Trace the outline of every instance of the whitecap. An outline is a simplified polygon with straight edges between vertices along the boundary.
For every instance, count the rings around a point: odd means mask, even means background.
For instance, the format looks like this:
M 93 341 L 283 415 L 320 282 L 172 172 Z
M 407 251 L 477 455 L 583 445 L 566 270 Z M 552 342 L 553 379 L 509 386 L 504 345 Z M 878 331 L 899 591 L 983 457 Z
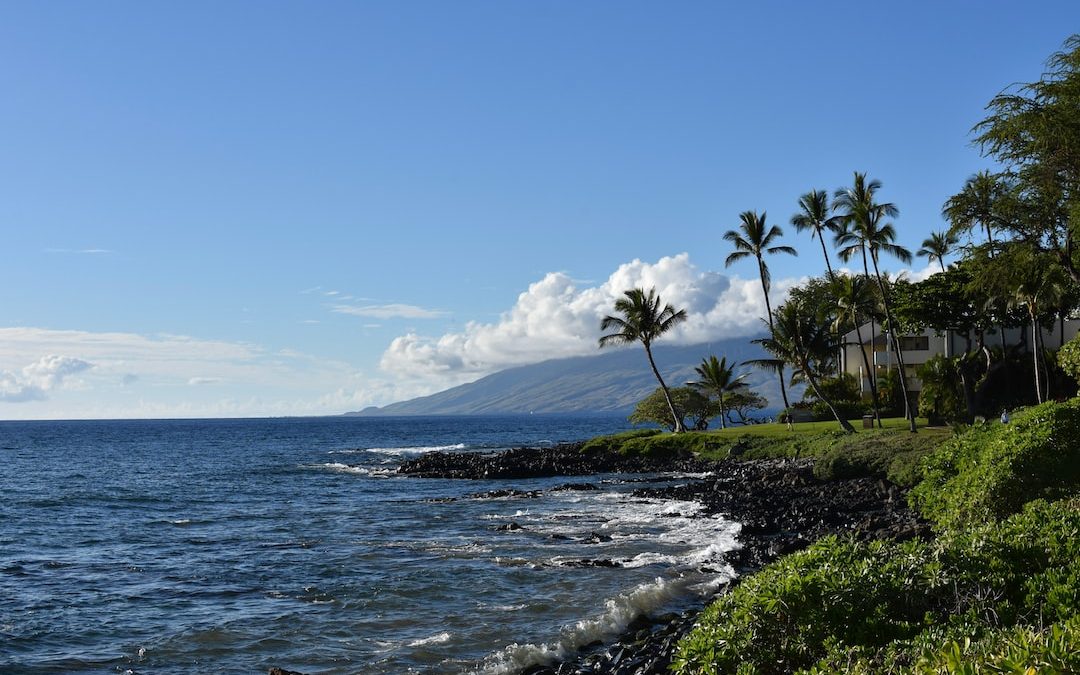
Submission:
M 674 579 L 657 578 L 653 581 L 642 584 L 628 592 L 607 600 L 603 611 L 598 615 L 563 628 L 557 641 L 546 644 L 512 644 L 489 657 L 479 671 L 485 675 L 499 675 L 518 672 L 534 665 L 550 664 L 564 659 L 577 652 L 579 648 L 598 640 L 606 640 L 624 631 L 629 624 L 640 615 L 647 614 L 683 596 L 691 589 L 699 586 L 700 578 L 681 577 Z
M 438 644 L 444 644 L 450 641 L 451 637 L 451 633 L 444 631 L 434 635 L 407 643 L 407 647 L 417 647 Z
M 391 455 L 407 455 L 424 454 L 432 452 L 464 450 L 467 446 L 463 443 L 448 445 L 424 446 L 386 447 L 360 448 L 355 449 L 333 450 L 328 452 L 328 454 L 343 454 L 372 453 Z

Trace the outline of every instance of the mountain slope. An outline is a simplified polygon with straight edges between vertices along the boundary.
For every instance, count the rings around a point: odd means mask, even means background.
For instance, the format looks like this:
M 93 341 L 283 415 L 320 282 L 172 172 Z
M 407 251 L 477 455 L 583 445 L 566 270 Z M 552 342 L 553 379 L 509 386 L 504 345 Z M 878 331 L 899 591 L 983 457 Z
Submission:
M 630 412 L 636 403 L 654 390 L 657 383 L 649 368 L 643 348 L 638 346 L 615 350 L 598 351 L 595 355 L 552 360 L 537 364 L 511 368 L 432 395 L 348 414 L 353 415 L 446 415 L 532 413 Z M 654 355 L 658 368 L 669 386 L 682 386 L 685 382 L 698 379 L 693 369 L 708 355 L 715 354 L 736 363 L 765 356 L 761 348 L 749 342 L 749 337 L 691 346 L 654 346 Z M 782 407 L 776 375 L 743 365 L 736 370 L 748 373 L 747 382 L 756 391 L 768 399 L 771 409 Z

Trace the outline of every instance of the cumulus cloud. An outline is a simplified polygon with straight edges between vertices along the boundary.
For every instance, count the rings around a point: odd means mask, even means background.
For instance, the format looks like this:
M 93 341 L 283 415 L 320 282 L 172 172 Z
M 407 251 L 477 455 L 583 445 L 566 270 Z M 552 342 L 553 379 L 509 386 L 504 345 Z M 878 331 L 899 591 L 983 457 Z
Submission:
M 394 339 L 381 358 L 381 368 L 397 376 L 432 379 L 441 378 L 447 385 L 466 381 L 504 368 L 554 358 L 596 353 L 601 317 L 611 313 L 614 302 L 626 289 L 655 287 L 663 301 L 686 310 L 689 318 L 663 339 L 670 344 L 693 344 L 730 337 L 747 336 L 761 332 L 765 304 L 759 280 L 727 276 L 695 267 L 686 252 L 650 263 L 638 260 L 623 264 L 599 285 L 582 288 L 569 275 L 559 272 L 549 273 L 518 296 L 515 305 L 494 323 L 469 322 L 462 331 L 431 337 L 412 332 Z M 774 280 L 773 293 L 777 302 L 797 280 Z
M 93 367 L 90 363 L 73 357 L 54 355 L 48 355 L 22 368 L 20 374 L 4 370 L 0 372 L 0 400 L 8 402 L 21 402 L 45 400 L 48 392 L 61 387 L 65 378 L 86 371 Z
M 382 319 L 402 318 L 413 319 L 431 319 L 447 316 L 447 312 L 429 309 L 407 304 L 389 304 L 356 306 L 358 305 L 337 304 L 331 310 L 337 313 L 369 318 Z

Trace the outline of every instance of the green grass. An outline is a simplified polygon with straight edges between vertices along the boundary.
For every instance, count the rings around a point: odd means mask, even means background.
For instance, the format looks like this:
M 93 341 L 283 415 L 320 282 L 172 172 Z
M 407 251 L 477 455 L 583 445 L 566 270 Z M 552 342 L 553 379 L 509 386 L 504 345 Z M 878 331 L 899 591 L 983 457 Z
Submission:
M 816 457 L 815 474 L 824 479 L 868 476 L 886 478 L 903 485 L 911 485 L 917 480 L 916 470 L 919 459 L 952 436 L 952 429 L 922 425 L 918 434 L 908 434 L 906 421 L 902 418 L 883 419 L 884 429 L 860 429 L 854 434 L 843 433 L 835 422 L 811 422 L 795 424 L 791 430 L 784 424 L 762 424 L 680 434 L 662 433 L 655 430 L 640 430 L 596 438 L 586 443 L 584 451 L 605 450 L 636 456 L 677 458 L 693 455 L 706 460 Z

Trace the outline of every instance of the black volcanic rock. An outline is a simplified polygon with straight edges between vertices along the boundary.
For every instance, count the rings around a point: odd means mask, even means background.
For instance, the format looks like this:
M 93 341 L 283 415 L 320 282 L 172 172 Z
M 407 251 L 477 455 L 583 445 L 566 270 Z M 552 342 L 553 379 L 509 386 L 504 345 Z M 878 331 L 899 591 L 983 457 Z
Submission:
M 398 469 L 399 473 L 422 478 L 493 479 L 511 479 L 560 476 L 573 476 L 609 473 L 699 472 L 709 470 L 715 463 L 698 460 L 690 456 L 681 459 L 634 457 L 600 451 L 582 452 L 583 443 L 570 443 L 547 448 L 518 448 L 494 454 L 431 452 L 406 461 Z

